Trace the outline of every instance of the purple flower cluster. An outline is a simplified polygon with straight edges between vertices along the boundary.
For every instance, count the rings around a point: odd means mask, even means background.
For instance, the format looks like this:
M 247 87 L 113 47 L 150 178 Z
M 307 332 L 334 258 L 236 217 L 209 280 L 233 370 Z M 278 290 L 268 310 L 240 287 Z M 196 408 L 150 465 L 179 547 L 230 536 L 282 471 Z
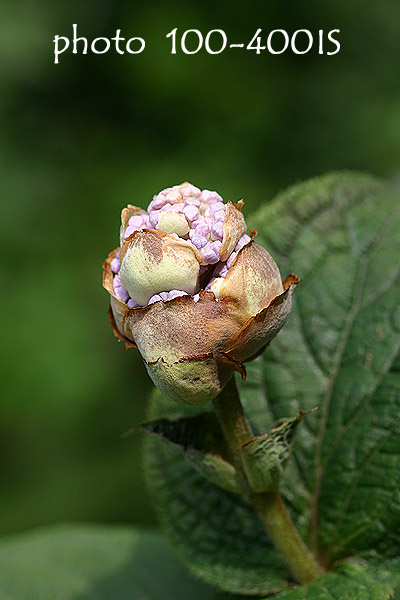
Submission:
M 125 229 L 121 228 L 121 243 L 136 231 L 144 229 L 158 229 L 190 242 L 200 251 L 204 258 L 200 271 L 200 275 L 210 270 L 210 265 L 216 265 L 204 290 L 209 290 L 212 284 L 216 279 L 225 277 L 239 250 L 250 241 L 250 237 L 246 234 L 241 237 L 234 251 L 225 262 L 221 262 L 219 251 L 222 245 L 223 231 L 223 226 L 226 214 L 226 207 L 221 196 L 216 191 L 202 190 L 188 183 L 165 189 L 155 195 L 146 210 L 130 218 Z M 114 274 L 113 286 L 116 296 L 131 308 L 138 307 L 122 284 L 119 275 L 120 266 L 119 253 L 111 262 L 111 268 Z M 160 300 L 164 302 L 187 293 L 179 290 L 167 290 L 155 295 L 149 300 L 148 305 Z

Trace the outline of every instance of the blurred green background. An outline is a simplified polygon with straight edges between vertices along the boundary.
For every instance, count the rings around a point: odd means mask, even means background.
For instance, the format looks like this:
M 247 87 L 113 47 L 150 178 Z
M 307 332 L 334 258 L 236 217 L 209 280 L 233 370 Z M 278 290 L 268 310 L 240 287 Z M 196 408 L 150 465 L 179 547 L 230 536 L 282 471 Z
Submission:
M 241 2 L 180 2 L 127 3 L 120 0 L 53 2 L 2 2 L 0 25 L 1 212 L 0 239 L 2 253 L 0 469 L 0 534 L 58 521 L 156 522 L 144 484 L 140 461 L 141 435 L 122 440 L 119 434 L 143 419 L 151 385 L 137 353 L 118 344 L 107 321 L 108 297 L 101 287 L 101 264 L 107 253 L 117 245 L 120 209 L 129 202 L 145 206 L 159 189 L 184 181 L 219 191 L 225 199 L 246 199 L 248 215 L 279 190 L 301 179 L 339 168 L 364 169 L 382 176 L 397 177 L 400 164 L 400 8 L 398 0 L 368 2 L 274 1 L 245 5 Z M 333 56 L 319 56 L 316 48 L 304 56 L 257 54 L 251 51 L 227 50 L 219 55 L 172 55 L 166 35 L 172 28 L 224 29 L 230 42 L 248 42 L 260 26 L 265 33 L 275 28 L 321 30 L 340 29 L 341 52 Z M 143 36 L 148 44 L 142 55 L 74 55 L 66 51 L 55 66 L 52 40 L 55 34 L 72 36 L 72 23 L 78 23 L 78 33 L 89 38 L 114 36 L 118 27 L 123 37 Z

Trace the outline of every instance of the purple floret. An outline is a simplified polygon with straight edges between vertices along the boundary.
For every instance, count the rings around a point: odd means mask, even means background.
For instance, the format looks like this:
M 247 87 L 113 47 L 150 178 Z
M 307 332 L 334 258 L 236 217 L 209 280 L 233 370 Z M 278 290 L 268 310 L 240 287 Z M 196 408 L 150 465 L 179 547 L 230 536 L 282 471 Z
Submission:
M 243 234 L 239 240 L 235 248 L 235 252 L 239 252 L 244 246 L 250 242 L 251 238 L 247 234 Z
M 141 306 L 139 305 L 130 298 L 129 299 L 127 302 L 128 307 L 131 308 L 137 308 Z
M 151 228 L 155 229 L 157 227 L 159 218 L 159 210 L 155 210 L 149 214 L 149 221 Z
M 207 244 L 208 243 L 207 238 L 197 233 L 195 229 L 190 232 L 190 239 L 193 244 L 196 248 L 200 249 L 204 248 Z
M 120 269 L 120 262 L 119 258 L 113 258 L 111 261 L 110 266 L 113 273 L 115 274 L 119 273 Z
M 192 222 L 193 221 L 197 219 L 199 215 L 199 210 L 196 206 L 192 205 L 188 205 L 184 207 L 183 212 L 188 221 Z
M 172 291 L 168 292 L 168 300 L 171 300 L 177 297 L 188 295 L 187 292 L 185 292 L 181 290 L 170 290 Z
M 119 274 L 116 274 L 113 279 L 113 286 L 114 292 L 117 298 L 121 300 L 122 302 L 127 303 L 127 302 L 129 298 L 129 294 L 123 285 L 122 285 Z
M 203 254 L 207 260 L 208 264 L 213 264 L 217 263 L 220 259 L 219 251 L 222 245 L 223 244 L 219 241 L 214 241 L 208 244 L 208 245 L 203 252 Z
M 212 227 L 211 230 L 211 235 L 215 238 L 222 240 L 223 236 L 223 222 L 215 222 Z

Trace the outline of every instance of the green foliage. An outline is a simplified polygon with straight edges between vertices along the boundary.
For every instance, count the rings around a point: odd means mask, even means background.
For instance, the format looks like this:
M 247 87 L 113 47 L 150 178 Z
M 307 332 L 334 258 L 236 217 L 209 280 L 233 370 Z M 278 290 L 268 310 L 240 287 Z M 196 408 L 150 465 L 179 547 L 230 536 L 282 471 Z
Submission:
M 237 493 L 248 492 L 248 487 L 242 474 L 238 472 L 230 461 L 231 456 L 215 413 L 202 413 L 202 414 L 171 421 L 166 418 L 143 424 L 139 428 L 134 428 L 133 432 L 140 430 L 157 435 L 162 440 L 173 445 L 182 450 L 184 457 L 209 481 L 225 490 Z
M 320 410 L 305 420 L 298 432 L 294 453 L 297 472 L 310 498 L 309 530 L 316 528 L 320 543 L 333 560 L 358 554 L 370 556 L 373 547 L 381 557 L 397 554 L 399 546 L 400 425 L 399 371 L 400 327 L 399 276 L 400 234 L 400 204 L 398 191 L 369 177 L 349 173 L 317 179 L 295 187 L 277 198 L 271 207 L 258 213 L 258 218 L 268 224 L 259 239 L 276 258 L 283 273 L 290 269 L 299 272 L 302 278 L 289 325 L 264 355 L 264 370 L 269 406 L 275 419 L 299 406 L 304 410 L 318 405 Z M 295 493 L 296 483 L 294 479 L 287 481 L 287 493 Z
M 170 546 L 158 533 L 113 526 L 80 526 L 72 525 L 54 527 L 20 535 L 4 538 L 0 544 L 0 599 L 5 600 L 137 600 L 209 600 L 215 597 L 215 590 L 191 578 L 183 567 L 178 563 Z
M 387 600 L 394 597 L 391 586 L 383 582 L 378 581 L 371 577 L 367 569 L 355 564 L 349 564 L 340 567 L 336 573 L 328 573 L 317 580 L 302 588 L 285 592 L 279 595 L 279 600 Z
M 218 489 L 206 479 L 187 461 L 183 459 L 182 451 L 170 445 L 162 444 L 156 438 L 150 437 L 146 440 L 146 470 L 149 475 L 149 484 L 160 513 L 162 521 L 172 540 L 173 544 L 194 573 L 230 592 L 261 594 L 279 590 L 285 582 L 286 572 L 280 560 L 275 554 L 267 537 L 247 498 Z M 195 414 L 203 407 L 191 407 L 187 409 L 181 405 L 170 403 L 158 391 L 153 396 L 152 413 L 168 412 L 171 418 L 176 418 L 184 412 Z M 270 565 L 269 578 L 265 578 L 265 565 Z M 243 545 L 243 535 L 246 541 Z
M 272 253 L 284 275 L 293 270 L 302 277 L 289 322 L 263 356 L 248 365 L 248 381 L 240 385 L 245 409 L 257 434 L 267 431 L 280 419 L 317 406 L 319 410 L 305 419 L 298 432 L 293 449 L 293 456 L 282 479 L 281 491 L 299 531 L 324 562 L 330 564 L 345 560 L 367 561 L 369 577 L 384 580 L 390 590 L 400 579 L 394 564 L 400 545 L 400 454 L 399 387 L 400 312 L 399 307 L 400 204 L 398 190 L 366 176 L 348 173 L 327 176 L 293 187 L 260 211 L 249 221 L 259 229 L 258 241 Z M 213 487 L 183 459 L 181 453 L 154 440 L 148 440 L 147 459 L 150 486 L 164 527 L 192 571 L 225 590 L 250 594 L 270 593 L 290 585 L 285 569 L 269 544 L 261 525 L 246 500 Z M 157 393 L 153 400 L 151 417 L 179 418 L 197 412 L 172 403 Z M 345 598 L 344 591 L 332 591 L 347 585 L 347 597 L 362 598 L 350 586 L 360 586 L 360 580 L 348 578 L 347 584 L 339 574 L 325 576 L 331 596 Z M 371 599 L 381 600 L 383 591 L 376 585 L 369 585 Z M 309 590 L 318 590 L 317 584 L 311 584 Z
M 123 437 L 141 430 L 155 435 L 168 444 L 172 444 L 182 450 L 184 457 L 209 481 L 227 491 L 238 493 L 249 493 L 249 488 L 255 492 L 265 492 L 276 491 L 290 455 L 295 432 L 298 424 L 308 412 L 300 411 L 296 416 L 284 421 L 278 426 L 272 429 L 270 433 L 255 437 L 240 448 L 246 478 L 235 468 L 233 458 L 225 441 L 221 427 L 215 413 L 207 412 L 175 420 L 161 419 L 145 423 L 126 432 Z

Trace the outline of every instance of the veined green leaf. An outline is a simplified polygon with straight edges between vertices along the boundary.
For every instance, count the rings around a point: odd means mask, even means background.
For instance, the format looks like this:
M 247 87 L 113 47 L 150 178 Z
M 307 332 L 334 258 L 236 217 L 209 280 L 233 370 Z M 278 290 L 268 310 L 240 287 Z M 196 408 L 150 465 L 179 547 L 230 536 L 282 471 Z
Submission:
M 370 574 L 367 569 L 355 564 L 349 564 L 347 565 L 342 565 L 337 572 L 327 574 L 306 586 L 291 591 L 285 592 L 279 595 L 279 600 L 388 600 L 394 597 L 392 587 L 386 583 L 380 581 Z
M 162 523 L 182 559 L 195 575 L 201 576 L 204 580 L 232 593 L 263 594 L 280 590 L 287 586 L 287 572 L 268 539 L 259 520 L 246 497 L 224 491 L 212 484 L 185 459 L 181 450 L 175 446 L 162 443 L 152 435 L 145 439 L 145 468 L 149 486 L 156 503 Z M 203 407 L 186 407 L 170 401 L 155 390 L 152 400 L 152 415 L 164 415 L 170 411 L 171 418 L 177 419 L 180 415 L 197 414 Z M 266 579 L 266 569 L 269 575 Z
M 248 487 L 244 477 L 232 464 L 229 449 L 226 443 L 219 423 L 215 413 L 211 412 L 175 420 L 161 419 L 145 423 L 133 429 L 133 431 L 141 430 L 155 435 L 165 442 L 174 445 L 183 452 L 183 456 L 195 467 L 197 471 L 212 483 L 227 491 L 238 493 L 248 493 Z
M 269 406 L 275 418 L 291 413 L 299 407 L 306 409 L 319 405 L 320 409 L 303 422 L 296 439 L 294 453 L 297 475 L 286 482 L 288 493 L 295 495 L 299 477 L 309 493 L 309 536 L 334 560 L 358 555 L 398 557 L 400 545 L 400 196 L 398 190 L 370 177 L 349 173 L 328 176 L 298 185 L 276 199 L 274 203 L 259 212 L 258 219 L 270 224 L 260 232 L 260 240 L 271 252 L 284 273 L 289 269 L 299 273 L 302 281 L 295 296 L 290 322 L 263 356 L 264 372 Z

